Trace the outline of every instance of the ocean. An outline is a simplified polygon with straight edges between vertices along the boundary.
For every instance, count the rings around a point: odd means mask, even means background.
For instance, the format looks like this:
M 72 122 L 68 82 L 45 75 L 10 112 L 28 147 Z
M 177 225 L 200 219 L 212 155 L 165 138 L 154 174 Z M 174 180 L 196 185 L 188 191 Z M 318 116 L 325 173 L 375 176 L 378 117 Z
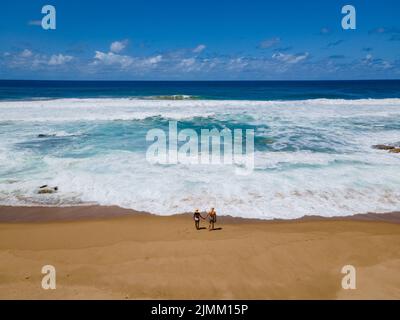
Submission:
M 372 148 L 376 144 L 400 145 L 400 81 L 325 81 L 167 82 L 0 81 L 0 205 L 49 205 L 64 206 L 86 204 L 113 205 L 164 215 L 216 208 L 219 214 L 248 218 L 271 219 L 275 218 L 292 219 L 308 215 L 331 216 L 344 216 L 370 212 L 400 211 L 400 155 Z M 202 129 L 253 129 L 255 133 L 254 148 L 254 170 L 248 175 L 234 174 L 235 165 L 169 164 L 152 164 L 145 159 L 150 143 L 145 136 L 152 128 L 168 131 L 169 121 L 177 121 L 179 130 L 192 129 L 199 133 Z M 38 194 L 38 187 L 45 184 L 59 187 L 58 192 L 53 194 Z

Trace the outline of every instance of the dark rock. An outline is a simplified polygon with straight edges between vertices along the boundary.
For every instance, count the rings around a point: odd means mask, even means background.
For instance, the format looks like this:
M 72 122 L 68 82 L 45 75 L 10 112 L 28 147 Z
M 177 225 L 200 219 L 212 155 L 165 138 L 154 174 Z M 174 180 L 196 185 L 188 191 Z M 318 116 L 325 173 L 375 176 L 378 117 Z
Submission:
M 394 148 L 388 151 L 391 153 L 400 153 L 400 148 Z
M 52 194 L 58 191 L 58 187 L 57 186 L 55 187 L 49 187 L 46 185 L 41 187 L 40 187 L 38 191 L 38 194 Z
M 57 135 L 53 134 L 49 134 L 51 135 L 45 134 L 38 134 L 38 136 L 36 137 L 41 138 L 55 137 Z
M 375 145 L 371 147 L 375 148 L 373 149 L 384 150 L 392 150 L 396 148 L 394 146 L 384 145 Z

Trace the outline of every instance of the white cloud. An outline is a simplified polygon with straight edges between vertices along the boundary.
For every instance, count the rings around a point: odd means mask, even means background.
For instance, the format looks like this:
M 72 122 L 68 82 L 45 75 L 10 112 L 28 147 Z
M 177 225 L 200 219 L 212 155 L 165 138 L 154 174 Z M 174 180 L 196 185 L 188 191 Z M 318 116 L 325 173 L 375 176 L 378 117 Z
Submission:
M 192 66 L 196 63 L 196 59 L 194 58 L 186 58 L 188 59 L 184 59 L 180 62 L 180 66 L 183 67 L 187 68 Z
M 259 46 L 260 48 L 265 49 L 270 48 L 280 43 L 281 39 L 278 37 L 274 37 L 276 38 L 267 39 L 261 42 Z
M 300 62 L 308 58 L 309 54 L 307 51 L 306 53 L 302 54 L 298 54 L 296 55 L 290 54 L 276 53 L 272 55 L 272 58 L 281 62 L 287 63 L 290 64 L 295 64 Z
M 114 53 L 119 53 L 123 51 L 126 47 L 128 44 L 128 40 L 125 40 L 121 41 L 116 41 L 112 43 L 111 43 L 110 47 L 110 51 Z
M 204 50 L 206 49 L 206 45 L 202 44 L 199 45 L 195 48 L 193 49 L 193 53 L 200 53 Z
M 29 49 L 24 49 L 20 54 L 21 57 L 24 58 L 28 58 L 32 56 L 33 55 L 32 51 L 28 50 Z
M 94 66 L 111 66 L 118 67 L 124 70 L 136 70 L 150 68 L 157 66 L 163 59 L 163 55 L 159 55 L 144 57 L 143 58 L 126 55 L 117 54 L 113 52 L 106 52 L 96 51 L 95 53 L 94 60 L 91 65 Z
M 237 57 L 239 58 L 230 59 L 228 63 L 227 68 L 230 70 L 240 70 L 247 67 L 249 64 L 247 60 L 246 62 L 246 59 L 242 57 Z
M 218 58 L 206 59 L 191 57 L 190 58 L 186 58 L 179 60 L 179 62 L 175 65 L 173 65 L 181 71 L 186 72 L 207 72 L 217 67 L 220 62 Z M 173 61 L 176 62 L 176 60 Z
M 53 66 L 58 65 L 62 65 L 66 63 L 71 61 L 73 58 L 74 57 L 67 55 L 59 54 L 57 55 L 53 55 L 51 56 L 49 61 L 48 64 Z
M 96 51 L 94 59 L 95 59 L 94 65 L 95 64 L 102 64 L 111 66 L 112 65 L 118 65 L 123 68 L 126 68 L 133 64 L 133 58 L 129 56 L 123 55 L 119 55 L 112 52 L 105 53 L 100 51 Z
M 364 59 L 361 60 L 362 64 L 366 65 L 369 67 L 384 69 L 388 69 L 393 67 L 393 65 L 388 61 L 378 58 L 374 58 L 372 54 L 367 54 Z
M 69 62 L 75 58 L 69 55 L 58 54 L 54 54 L 50 56 L 45 54 L 34 52 L 28 49 L 25 49 L 21 52 L 13 54 L 8 52 L 3 56 L 7 58 L 8 65 L 12 68 L 20 68 L 34 70 L 48 66 L 58 66 L 63 65 Z
M 154 65 L 155 65 L 162 61 L 162 56 L 160 55 L 159 55 L 152 57 L 148 58 L 143 61 L 145 64 Z
M 42 66 L 47 65 L 49 64 L 49 60 L 47 56 L 45 55 L 37 54 L 36 53 L 31 61 L 30 59 L 27 63 L 26 61 L 25 64 L 29 64 L 29 67 L 34 69 L 39 68 Z
M 372 61 L 373 57 L 371 54 L 367 54 L 365 58 L 365 61 L 369 62 Z

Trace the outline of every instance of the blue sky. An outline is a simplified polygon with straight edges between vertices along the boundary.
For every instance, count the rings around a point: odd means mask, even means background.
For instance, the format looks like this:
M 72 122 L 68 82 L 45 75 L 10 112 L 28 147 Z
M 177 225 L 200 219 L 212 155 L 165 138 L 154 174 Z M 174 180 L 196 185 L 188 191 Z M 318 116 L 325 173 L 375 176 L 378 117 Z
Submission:
M 400 79 L 400 0 L 341 1 L 335 0 L 281 0 L 277 1 L 257 0 L 185 0 L 119 0 L 107 1 L 49 0 L 45 1 L 27 0 L 2 0 L 0 15 L 0 79 L 66 79 L 121 80 L 261 80 L 330 79 Z M 57 11 L 57 30 L 44 30 L 40 25 L 42 5 L 53 4 Z M 347 3 L 357 8 L 357 30 L 343 30 L 341 26 L 341 9 Z

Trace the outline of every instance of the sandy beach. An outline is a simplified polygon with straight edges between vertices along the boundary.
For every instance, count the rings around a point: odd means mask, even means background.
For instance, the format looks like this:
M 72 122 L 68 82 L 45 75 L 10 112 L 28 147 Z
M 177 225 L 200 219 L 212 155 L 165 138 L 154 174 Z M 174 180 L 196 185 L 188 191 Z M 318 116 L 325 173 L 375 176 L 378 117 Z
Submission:
M 330 219 L 312 218 L 288 221 L 271 221 L 249 220 L 219 217 L 217 227 L 222 229 L 211 232 L 205 229 L 196 231 L 189 214 L 163 217 L 112 207 L 90 207 L 48 208 L 0 207 L 0 299 L 400 299 L 400 214 L 356 216 L 350 219 Z M 57 290 L 43 290 L 41 286 L 41 267 L 48 264 L 53 265 L 57 272 Z M 357 273 L 357 290 L 344 290 L 341 286 L 342 277 L 341 270 L 344 265 L 354 265 Z

